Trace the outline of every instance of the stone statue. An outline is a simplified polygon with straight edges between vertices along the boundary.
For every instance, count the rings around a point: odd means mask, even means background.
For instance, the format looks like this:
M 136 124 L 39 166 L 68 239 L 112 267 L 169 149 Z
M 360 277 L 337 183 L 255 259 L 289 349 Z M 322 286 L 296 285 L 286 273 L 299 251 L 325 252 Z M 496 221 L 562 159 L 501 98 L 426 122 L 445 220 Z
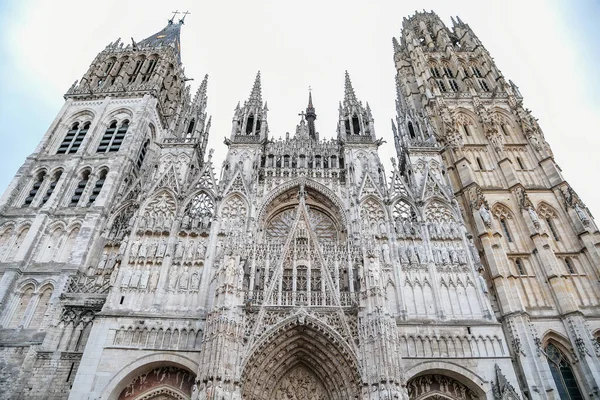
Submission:
M 390 265 L 391 265 L 390 249 L 388 243 L 384 241 L 384 242 L 381 246 L 381 250 L 385 266 Z
M 191 392 L 191 400 L 198 400 L 199 396 L 198 390 L 198 386 L 196 382 L 192 385 Z
M 110 276 L 109 283 L 110 287 L 113 287 L 115 284 L 119 271 L 119 266 L 117 265 L 112 272 Z
M 441 258 L 444 264 L 448 264 L 450 261 L 449 253 L 448 249 L 444 246 L 442 246 L 441 251 Z
M 200 279 L 199 274 L 196 272 L 191 275 L 191 279 L 190 288 L 192 290 L 197 290 L 199 289 Z
M 144 289 L 147 287 L 148 282 L 150 275 L 150 273 L 149 266 L 146 266 L 146 268 L 142 273 L 140 278 L 139 287 L 139 288 Z
M 145 258 L 147 255 L 147 242 L 145 241 L 143 241 L 139 249 L 138 258 Z
M 409 261 L 406 254 L 406 250 L 403 246 L 399 246 L 398 251 L 398 252 L 401 262 L 402 263 L 404 264 L 409 262 Z
M 166 241 L 164 238 L 160 240 L 160 241 L 157 248 L 156 255 L 157 258 L 161 258 L 165 255 L 166 247 Z
M 486 207 L 482 204 L 479 209 L 479 213 L 486 227 L 491 227 L 491 215 Z
M 540 225 L 539 219 L 537 214 L 535 210 L 534 210 L 532 206 L 528 206 L 527 209 L 527 210 L 532 221 L 536 229 L 539 229 Z
M 589 220 L 586 214 L 581 208 L 577 202 L 574 207 L 576 213 L 583 224 L 585 226 L 587 226 L 589 224 Z
M 181 275 L 179 278 L 179 289 L 183 290 L 187 290 L 189 282 L 189 277 L 188 268 L 189 267 L 185 266 Z
M 133 288 L 137 288 L 138 287 L 141 275 L 141 272 L 138 265 L 134 271 L 133 271 L 129 285 L 129 287 Z
M 368 274 L 370 287 L 381 287 L 380 271 L 380 267 L 378 258 L 372 255 L 369 259 Z
M 194 246 L 194 242 L 190 242 L 187 249 L 185 258 L 185 262 L 188 263 L 192 263 L 194 258 L 195 251 Z
M 175 261 L 180 261 L 183 255 L 184 251 L 184 246 L 182 240 L 179 240 L 176 245 L 175 254 L 175 258 L 174 256 Z
M 159 270 L 155 267 L 152 272 L 150 278 L 148 288 L 151 290 L 155 290 L 157 287 L 160 274 Z
M 482 274 L 483 270 L 481 269 L 480 268 L 480 273 L 478 277 L 479 281 L 480 281 L 481 287 L 482 292 L 486 295 L 488 294 L 488 288 L 485 279 Z
M 172 270 L 169 276 L 168 286 L 168 290 L 171 291 L 175 291 L 176 287 L 178 274 L 178 270 L 177 265 L 172 265 Z
M 128 288 L 130 283 L 131 277 L 131 270 L 128 268 L 123 271 L 123 274 L 121 282 L 121 288 Z

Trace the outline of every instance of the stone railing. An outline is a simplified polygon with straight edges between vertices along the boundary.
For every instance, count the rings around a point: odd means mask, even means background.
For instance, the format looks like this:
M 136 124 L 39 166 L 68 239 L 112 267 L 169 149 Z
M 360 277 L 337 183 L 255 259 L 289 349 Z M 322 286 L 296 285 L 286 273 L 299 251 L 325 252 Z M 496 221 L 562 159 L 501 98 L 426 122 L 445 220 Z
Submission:
M 311 306 L 316 307 L 333 306 L 337 306 L 333 292 L 326 292 L 290 291 L 274 292 L 270 299 L 266 299 L 266 291 L 250 291 L 246 293 L 246 300 L 247 304 L 252 305 L 293 306 Z M 350 307 L 357 303 L 358 298 L 356 293 L 346 292 L 340 292 L 340 302 L 342 307 Z
M 198 143 L 196 138 L 192 138 L 182 137 L 181 138 L 177 137 L 172 137 L 168 138 L 165 138 L 163 141 L 164 144 L 194 144 Z
M 235 143 L 252 144 L 256 144 L 260 143 L 261 140 L 259 135 L 235 135 L 233 141 L 231 142 Z
M 346 136 L 346 141 L 347 143 L 360 144 L 369 144 L 374 143 L 374 142 L 371 136 L 355 135 L 350 135 Z

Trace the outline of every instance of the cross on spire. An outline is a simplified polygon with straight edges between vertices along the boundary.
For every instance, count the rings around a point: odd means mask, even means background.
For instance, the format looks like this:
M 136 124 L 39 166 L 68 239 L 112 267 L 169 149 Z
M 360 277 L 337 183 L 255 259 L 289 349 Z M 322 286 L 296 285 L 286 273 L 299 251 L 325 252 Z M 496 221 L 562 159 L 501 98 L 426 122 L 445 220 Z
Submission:
M 182 24 L 183 24 L 185 19 L 188 14 L 191 14 L 191 12 L 187 11 L 183 12 L 182 11 L 183 16 L 180 20 L 179 22 Z
M 176 9 L 173 13 L 172 11 L 173 15 L 172 18 L 168 21 L 172 24 L 177 14 L 181 14 L 182 13 L 177 10 Z

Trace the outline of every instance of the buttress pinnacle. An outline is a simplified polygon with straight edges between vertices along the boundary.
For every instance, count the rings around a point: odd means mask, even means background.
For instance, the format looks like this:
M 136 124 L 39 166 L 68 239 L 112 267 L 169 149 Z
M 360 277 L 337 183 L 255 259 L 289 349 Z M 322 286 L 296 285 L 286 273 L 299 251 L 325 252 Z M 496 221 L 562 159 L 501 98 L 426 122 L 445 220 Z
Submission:
M 194 105 L 197 105 L 206 101 L 207 97 L 207 90 L 208 74 L 206 74 L 204 78 L 195 95 L 193 102 Z
M 353 88 L 352 85 L 348 71 L 345 71 L 345 102 L 357 102 L 357 99 Z
M 254 100 L 259 102 L 260 103 L 262 102 L 261 85 L 261 75 L 259 70 L 256 76 L 253 88 L 249 99 L 250 101 Z

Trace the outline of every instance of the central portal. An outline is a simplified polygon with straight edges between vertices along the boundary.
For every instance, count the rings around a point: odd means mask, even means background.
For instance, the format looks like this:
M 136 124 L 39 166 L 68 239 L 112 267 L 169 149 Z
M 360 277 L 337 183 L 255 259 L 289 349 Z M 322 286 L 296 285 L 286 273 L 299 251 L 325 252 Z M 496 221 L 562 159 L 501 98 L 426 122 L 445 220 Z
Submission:
M 330 400 L 330 397 L 327 393 L 323 384 L 318 377 L 303 365 L 299 365 L 286 374 L 277 384 L 269 399 L 272 400 Z

